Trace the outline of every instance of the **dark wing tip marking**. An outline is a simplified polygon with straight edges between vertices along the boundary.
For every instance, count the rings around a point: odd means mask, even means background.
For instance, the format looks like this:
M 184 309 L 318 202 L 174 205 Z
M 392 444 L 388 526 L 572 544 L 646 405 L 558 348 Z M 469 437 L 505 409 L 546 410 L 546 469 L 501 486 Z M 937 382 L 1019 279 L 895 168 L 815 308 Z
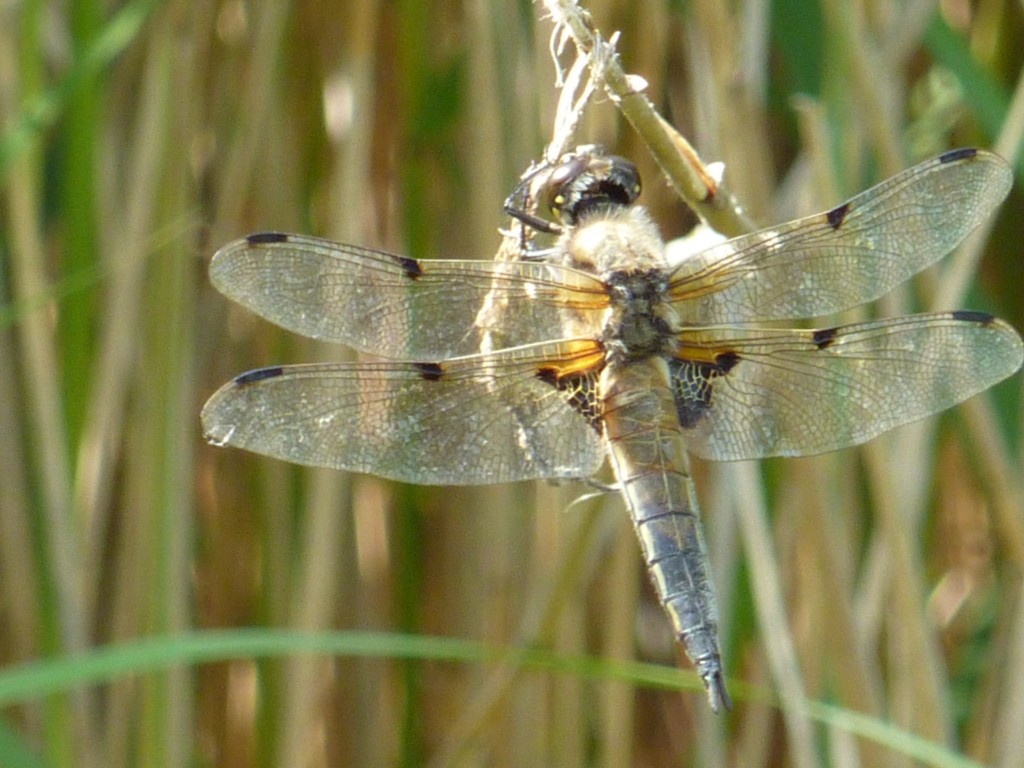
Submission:
M 240 374 L 233 379 L 233 383 L 237 386 L 243 386 L 273 378 L 280 377 L 283 373 L 283 368 L 280 366 L 272 366 L 253 370 Z
M 950 313 L 953 319 L 960 321 L 975 323 L 981 325 L 991 325 L 996 318 L 988 313 L 978 311 L 968 310 L 957 310 Z
M 826 213 L 826 217 L 829 224 L 834 230 L 840 227 L 848 214 L 850 207 L 850 203 L 846 202 L 832 209 Z
M 261 232 L 248 235 L 245 239 L 250 245 L 271 244 L 286 242 L 289 238 L 289 234 L 278 232 Z
M 972 158 L 976 156 L 978 152 L 977 148 L 970 147 L 966 148 L 960 148 L 948 151 L 939 156 L 940 163 L 948 163 Z
M 812 336 L 812 340 L 816 347 L 820 350 L 827 348 L 833 343 L 837 335 L 838 328 L 834 327 L 814 330 Z
M 424 380 L 431 381 L 439 381 L 444 377 L 445 373 L 444 368 L 439 363 L 413 363 L 414 368 Z
M 405 273 L 406 277 L 412 279 L 416 279 L 423 275 L 423 271 L 422 266 L 418 260 L 409 257 L 399 256 L 395 256 L 396 260 Z

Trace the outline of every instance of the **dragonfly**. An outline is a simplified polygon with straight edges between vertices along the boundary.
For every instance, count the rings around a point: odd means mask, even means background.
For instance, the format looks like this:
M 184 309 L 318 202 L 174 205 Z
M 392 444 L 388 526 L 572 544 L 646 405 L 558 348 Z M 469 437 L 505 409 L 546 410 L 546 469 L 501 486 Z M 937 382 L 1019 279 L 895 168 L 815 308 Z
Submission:
M 300 235 L 269 232 L 250 235 L 220 248 L 210 263 L 211 282 L 226 296 L 273 323 L 303 336 L 343 344 L 374 357 L 356 362 L 273 366 L 241 373 L 208 400 L 201 417 L 207 440 L 287 461 L 430 485 L 478 485 L 542 479 L 588 481 L 609 464 L 635 529 L 656 593 L 715 710 L 731 708 L 718 637 L 719 622 L 689 455 L 721 461 L 812 455 L 852 446 L 961 402 L 1014 373 L 1023 364 L 1024 344 L 1011 325 L 980 311 L 958 310 L 809 328 L 784 326 L 785 321 L 819 318 L 873 301 L 947 254 L 999 206 L 1013 183 L 1004 160 L 982 149 L 958 149 L 921 163 L 825 212 L 727 240 L 670 265 L 659 229 L 638 199 L 641 178 L 632 162 L 586 145 L 527 172 L 505 206 L 527 231 L 551 235 L 549 247 L 535 247 L 524 238 L 519 258 L 500 260 L 426 260 Z

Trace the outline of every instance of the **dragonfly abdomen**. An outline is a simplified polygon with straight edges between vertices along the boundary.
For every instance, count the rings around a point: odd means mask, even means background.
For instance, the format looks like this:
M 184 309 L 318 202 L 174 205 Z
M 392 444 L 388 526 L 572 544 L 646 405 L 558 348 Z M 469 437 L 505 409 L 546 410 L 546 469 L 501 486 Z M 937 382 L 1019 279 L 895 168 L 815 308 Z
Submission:
M 732 707 L 724 683 L 718 639 L 718 620 L 701 521 L 687 456 L 664 361 L 657 357 L 644 360 L 607 366 L 601 377 L 605 437 L 618 483 L 629 510 L 658 597 L 671 620 L 676 635 L 704 683 L 712 709 Z

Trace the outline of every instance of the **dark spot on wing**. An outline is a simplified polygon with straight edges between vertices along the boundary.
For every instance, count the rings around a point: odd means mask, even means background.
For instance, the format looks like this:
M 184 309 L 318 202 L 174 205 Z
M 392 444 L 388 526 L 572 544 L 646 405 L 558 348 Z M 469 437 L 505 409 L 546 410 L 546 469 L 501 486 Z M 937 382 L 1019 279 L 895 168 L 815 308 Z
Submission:
M 262 232 L 248 235 L 245 239 L 250 245 L 273 244 L 287 242 L 289 238 L 289 234 L 277 232 Z
M 992 323 L 995 318 L 991 315 L 984 312 L 968 310 L 958 310 L 950 313 L 951 317 L 956 320 L 960 321 L 976 323 L 982 325 L 988 325 Z
M 838 329 L 835 327 L 813 330 L 812 340 L 819 350 L 824 349 L 830 346 L 836 338 Z
M 850 204 L 847 202 L 838 206 L 827 212 L 826 217 L 830 226 L 834 229 L 838 229 L 840 227 L 849 211 Z
M 556 370 L 552 368 L 542 368 L 537 371 L 537 378 L 552 386 L 558 387 L 559 379 Z
M 423 275 L 423 271 L 419 261 L 412 258 L 400 256 L 395 256 L 396 260 L 405 273 L 406 277 L 412 279 L 416 279 Z
M 942 163 L 948 163 L 975 157 L 977 154 L 977 149 L 968 147 L 951 150 L 940 155 L 938 160 Z
M 444 376 L 444 369 L 439 363 L 413 363 L 412 365 L 422 378 L 428 381 L 440 381 Z
M 720 353 L 715 357 L 714 368 L 718 375 L 725 375 L 739 362 L 740 358 L 739 354 L 734 351 L 730 350 Z
M 537 371 L 537 378 L 559 390 L 565 397 L 570 406 L 586 420 L 588 424 L 600 434 L 602 433 L 601 417 L 602 413 L 598 395 L 598 371 L 590 371 L 585 373 L 559 377 L 556 368 L 542 368 Z
M 243 386 L 281 376 L 284 369 L 280 366 L 274 366 L 257 369 L 246 372 L 237 376 L 232 382 L 237 386 Z
M 669 360 L 670 375 L 679 423 L 685 429 L 695 428 L 713 406 L 714 388 L 716 380 L 728 374 L 742 359 L 738 353 L 730 350 L 717 355 L 713 362 L 682 360 Z

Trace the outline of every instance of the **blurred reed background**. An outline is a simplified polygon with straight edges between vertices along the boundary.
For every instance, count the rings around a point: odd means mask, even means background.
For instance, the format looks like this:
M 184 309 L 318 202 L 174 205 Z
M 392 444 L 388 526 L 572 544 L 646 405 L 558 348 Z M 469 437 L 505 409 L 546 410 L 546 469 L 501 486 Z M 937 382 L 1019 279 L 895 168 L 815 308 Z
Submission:
M 0 231 L 0 539 L 0 766 L 694 765 L 711 766 L 911 765 L 1024 765 L 1024 615 L 1020 603 L 1024 540 L 1019 376 L 950 413 L 856 449 L 819 458 L 697 468 L 723 616 L 723 641 L 737 710 L 714 718 L 690 674 L 648 682 L 649 667 L 614 666 L 614 659 L 678 664 L 667 622 L 652 597 L 627 517 L 614 495 L 570 506 L 583 487 L 418 488 L 290 466 L 202 443 L 197 416 L 204 399 L 233 374 L 268 363 L 326 360 L 348 354 L 287 335 L 230 304 L 207 285 L 205 264 L 218 245 L 255 230 L 277 229 L 322 235 L 423 257 L 491 258 L 500 241 L 501 202 L 548 138 L 557 95 L 543 11 L 528 1 L 183 2 L 5 3 L 0 26 L 3 203 Z M 725 160 L 729 187 L 764 224 L 821 209 L 948 146 L 993 146 L 1020 171 L 1022 6 L 1007 0 L 924 2 L 812 0 L 670 2 L 598 0 L 587 5 L 604 34 L 619 30 L 624 67 L 648 80 L 650 98 L 709 160 Z M 989 235 L 882 306 L 882 313 L 935 306 L 989 310 L 1023 328 L 1021 195 L 1015 189 Z M 606 99 L 590 108 L 580 136 L 636 159 L 647 182 L 644 198 L 670 237 L 683 234 L 693 221 Z M 455 662 L 461 640 L 547 652 L 531 669 L 481 659 Z M 354 629 L 453 639 L 407 646 L 397 634 L 356 635 Z M 333 653 L 303 653 L 305 636 L 324 639 Z M 799 706 L 801 692 L 835 709 Z

